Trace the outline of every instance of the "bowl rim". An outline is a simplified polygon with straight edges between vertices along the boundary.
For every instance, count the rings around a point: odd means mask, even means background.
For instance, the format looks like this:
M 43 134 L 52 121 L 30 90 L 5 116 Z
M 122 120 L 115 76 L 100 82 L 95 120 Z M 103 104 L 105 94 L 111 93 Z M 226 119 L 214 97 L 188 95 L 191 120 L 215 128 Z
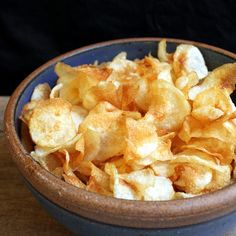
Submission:
M 32 80 L 48 67 L 64 59 L 79 53 L 114 44 L 138 42 L 157 42 L 164 38 L 150 37 L 144 38 L 133 38 L 113 40 L 94 44 L 76 49 L 55 57 L 36 69 L 22 81 L 13 93 L 6 108 L 4 119 L 4 128 L 5 134 L 12 157 L 18 168 L 22 174 L 31 184 L 35 188 L 44 196 L 61 207 L 84 217 L 104 223 L 122 226 L 140 228 L 160 228 L 177 227 L 200 223 L 222 216 L 236 210 L 236 183 L 230 185 L 217 191 L 188 199 L 184 199 L 167 201 L 141 201 L 117 199 L 112 197 L 108 197 L 77 188 L 61 180 L 53 175 L 32 159 L 23 146 L 17 134 L 14 124 L 15 108 L 17 107 L 18 99 L 31 80 Z M 236 54 L 220 48 L 203 43 L 193 41 L 170 38 L 165 38 L 167 42 L 191 44 L 200 47 L 211 50 L 229 57 L 236 60 Z

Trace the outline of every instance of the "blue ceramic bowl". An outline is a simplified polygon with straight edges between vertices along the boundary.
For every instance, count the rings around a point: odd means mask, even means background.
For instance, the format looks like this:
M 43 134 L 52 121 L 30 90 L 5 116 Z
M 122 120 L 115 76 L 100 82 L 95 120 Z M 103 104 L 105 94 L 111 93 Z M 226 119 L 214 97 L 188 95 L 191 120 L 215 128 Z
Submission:
M 23 81 L 14 92 L 7 107 L 5 115 L 5 132 L 13 159 L 24 177 L 29 188 L 33 194 L 51 215 L 77 235 L 107 235 L 111 236 L 120 235 L 132 236 L 135 235 L 161 235 L 165 236 L 170 235 L 190 235 L 194 236 L 201 235 L 224 235 L 229 234 L 236 235 L 236 196 L 236 184 L 233 184 L 221 190 L 194 198 L 169 201 L 155 202 L 133 201 L 112 198 L 103 196 L 77 188 L 57 178 L 44 169 L 29 156 L 30 145 L 27 141 L 27 133 L 21 134 L 21 123 L 18 118 L 24 105 L 29 101 L 33 90 L 37 84 L 46 82 L 53 86 L 58 78 L 54 72 L 54 66 L 58 61 L 62 61 L 73 66 L 92 63 L 96 60 L 100 62 L 109 61 L 121 51 L 126 51 L 129 59 L 141 58 L 150 53 L 155 56 L 157 51 L 157 42 L 161 39 L 157 38 L 140 38 L 134 39 L 117 40 L 93 45 L 75 50 L 53 59 L 36 70 Z M 173 51 L 178 44 L 183 43 L 188 43 L 196 45 L 201 51 L 206 61 L 207 67 L 211 70 L 223 64 L 228 63 L 235 62 L 236 55 L 227 51 L 204 44 L 182 40 L 168 39 L 168 51 Z

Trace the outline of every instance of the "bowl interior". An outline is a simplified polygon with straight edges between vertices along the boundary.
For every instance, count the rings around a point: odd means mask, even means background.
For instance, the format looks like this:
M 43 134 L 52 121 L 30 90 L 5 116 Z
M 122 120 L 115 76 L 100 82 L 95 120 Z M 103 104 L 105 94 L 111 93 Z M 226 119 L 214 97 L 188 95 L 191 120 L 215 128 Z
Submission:
M 87 49 L 81 52 L 74 51 L 71 55 L 58 59 L 58 60 L 73 66 L 84 64 L 92 64 L 97 60 L 99 63 L 109 61 L 113 59 L 117 54 L 123 51 L 127 52 L 128 59 L 142 58 L 150 53 L 154 56 L 158 55 L 157 54 L 157 40 L 153 41 L 147 40 L 148 41 L 134 42 L 121 42 L 104 46 Z M 19 97 L 14 117 L 15 125 L 17 128 L 17 133 L 20 138 L 20 122 L 18 118 L 24 105 L 29 101 L 32 93 L 36 85 L 47 82 L 52 87 L 54 86 L 57 79 L 57 77 L 54 71 L 54 67 L 56 62 L 54 62 L 48 67 L 43 70 L 32 80 L 29 83 Z M 199 47 L 205 59 L 208 69 L 211 70 L 223 64 L 228 63 L 234 62 L 234 59 L 230 57 L 220 53 L 203 47 Z M 167 41 L 167 49 L 169 52 L 173 52 L 178 44 L 176 43 Z

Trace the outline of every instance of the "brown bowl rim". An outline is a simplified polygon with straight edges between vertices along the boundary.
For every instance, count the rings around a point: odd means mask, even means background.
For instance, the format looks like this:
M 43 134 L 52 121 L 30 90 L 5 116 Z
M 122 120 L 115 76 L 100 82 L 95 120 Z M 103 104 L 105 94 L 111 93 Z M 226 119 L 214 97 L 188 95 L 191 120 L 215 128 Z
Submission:
M 5 127 L 5 133 L 10 151 L 13 159 L 22 174 L 33 187 L 49 200 L 63 208 L 71 212 L 96 221 L 114 225 L 139 228 L 164 228 L 185 226 L 193 224 L 200 223 L 219 217 L 232 212 L 236 209 L 236 184 L 232 184 L 220 190 L 192 198 L 188 199 L 165 201 L 134 201 L 118 199 L 101 195 L 77 188 L 61 180 L 54 176 L 30 158 L 30 156 L 24 148 L 16 132 L 14 125 L 14 114 L 17 104 L 18 98 L 30 82 L 35 77 L 45 69 L 51 65 L 66 58 L 85 51 L 113 44 L 135 42 L 158 41 L 164 38 L 148 37 L 146 38 L 133 38 L 113 40 L 94 44 L 76 49 L 56 57 L 50 60 L 35 70 L 21 82 L 12 95 L 8 103 L 5 113 L 4 121 Z M 169 42 L 173 42 L 178 44 L 185 43 L 194 45 L 214 51 L 234 59 L 236 59 L 236 54 L 217 47 L 206 44 L 193 41 L 170 38 L 165 38 Z

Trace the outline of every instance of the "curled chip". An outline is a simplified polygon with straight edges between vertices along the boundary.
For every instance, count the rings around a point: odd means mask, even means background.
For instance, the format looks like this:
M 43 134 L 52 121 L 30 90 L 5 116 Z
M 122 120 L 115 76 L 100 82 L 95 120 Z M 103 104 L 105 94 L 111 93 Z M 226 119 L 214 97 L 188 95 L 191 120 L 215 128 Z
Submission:
M 29 128 L 31 136 L 33 140 L 37 145 L 47 147 L 55 147 L 63 144 L 71 139 L 76 136 L 76 128 L 71 115 L 71 104 L 64 100 L 55 98 L 55 99 L 44 100 L 39 103 L 33 111 L 29 124 Z
M 47 83 L 37 85 L 34 90 L 30 102 L 24 106 L 20 118 L 29 128 L 30 135 L 35 145 L 31 153 L 31 157 L 47 170 L 64 181 L 79 188 L 107 196 L 131 200 L 158 201 L 187 198 L 214 191 L 229 185 L 236 177 L 235 159 L 236 147 L 236 108 L 230 97 L 235 88 L 236 78 L 236 63 L 226 64 L 208 72 L 203 56 L 197 46 L 182 44 L 178 46 L 174 52 L 167 52 L 166 40 L 162 40 L 159 44 L 157 53 L 158 58 L 150 54 L 141 59 L 129 60 L 126 52 L 119 53 L 112 61 L 99 64 L 97 60 L 93 65 L 82 65 L 73 67 L 60 62 L 56 64 L 55 69 L 58 79 L 56 85 L 51 89 Z

